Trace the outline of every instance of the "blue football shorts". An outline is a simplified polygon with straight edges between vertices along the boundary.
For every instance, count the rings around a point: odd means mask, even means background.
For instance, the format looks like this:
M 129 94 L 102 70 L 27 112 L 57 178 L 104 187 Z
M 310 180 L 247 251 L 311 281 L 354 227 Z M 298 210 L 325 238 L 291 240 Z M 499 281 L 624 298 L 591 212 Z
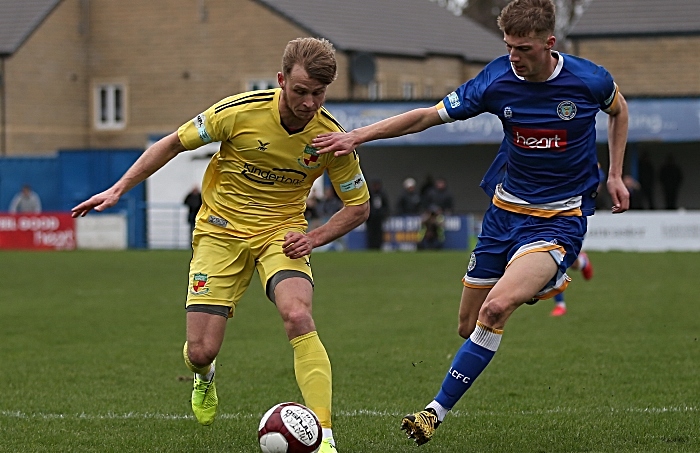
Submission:
M 548 251 L 558 266 L 558 271 L 549 283 L 536 295 L 537 299 L 550 298 L 564 290 L 570 280 L 566 271 L 575 261 L 580 251 L 587 226 L 587 218 L 582 216 L 557 216 L 549 218 L 538 217 L 506 211 L 491 204 L 485 215 L 477 244 L 470 258 L 467 272 L 463 279 L 464 286 L 472 288 L 492 288 L 504 273 L 507 266 L 514 260 L 527 253 L 538 251 Z

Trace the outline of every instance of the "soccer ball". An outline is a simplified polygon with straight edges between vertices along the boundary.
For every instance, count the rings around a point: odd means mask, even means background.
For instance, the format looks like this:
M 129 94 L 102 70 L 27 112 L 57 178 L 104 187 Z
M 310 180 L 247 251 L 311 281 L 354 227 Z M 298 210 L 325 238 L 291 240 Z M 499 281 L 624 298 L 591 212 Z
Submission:
M 322 441 L 322 430 L 319 420 L 312 410 L 300 404 L 293 402 L 288 402 L 275 405 L 264 414 L 259 425 L 258 435 L 261 449 L 263 453 L 313 453 L 318 451 Z

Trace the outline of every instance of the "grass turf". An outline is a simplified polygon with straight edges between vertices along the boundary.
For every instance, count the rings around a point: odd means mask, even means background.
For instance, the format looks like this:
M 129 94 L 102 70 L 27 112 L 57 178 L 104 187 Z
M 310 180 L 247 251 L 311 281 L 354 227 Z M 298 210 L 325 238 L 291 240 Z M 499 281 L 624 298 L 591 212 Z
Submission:
M 462 277 L 468 258 L 467 253 L 317 253 L 312 259 L 316 283 L 314 312 L 318 330 L 332 360 L 334 375 L 334 430 L 340 453 L 409 452 L 699 452 L 700 448 L 700 354 L 697 286 L 698 254 L 590 253 L 597 275 L 587 283 L 573 270 L 574 281 L 566 294 L 570 312 L 562 318 L 550 318 L 551 300 L 518 309 L 508 323 L 499 353 L 428 444 L 417 449 L 397 428 L 402 414 L 420 409 L 433 398 L 462 340 L 456 335 L 456 316 Z M 218 364 L 219 419 L 210 427 L 201 427 L 192 419 L 189 406 L 191 380 L 180 355 L 184 336 L 184 301 L 189 253 L 180 251 L 142 251 L 108 252 L 79 251 L 46 253 L 0 252 L 0 270 L 5 277 L 0 304 L 0 451 L 93 452 L 163 451 L 258 452 L 256 431 L 259 417 L 276 402 L 301 399 L 294 379 L 291 349 L 273 305 L 265 299 L 255 278 L 229 326 Z

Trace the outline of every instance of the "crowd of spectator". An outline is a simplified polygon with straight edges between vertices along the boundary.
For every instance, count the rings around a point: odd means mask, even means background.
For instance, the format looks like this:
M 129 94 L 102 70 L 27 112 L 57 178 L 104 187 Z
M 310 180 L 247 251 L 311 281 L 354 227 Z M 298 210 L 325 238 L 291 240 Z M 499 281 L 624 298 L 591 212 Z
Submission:
M 381 180 L 376 179 L 369 181 L 370 203 L 370 213 L 366 225 L 367 248 L 371 250 L 382 250 L 384 242 L 384 234 L 383 225 L 390 215 L 407 216 L 421 216 L 421 227 L 418 232 L 416 245 L 419 250 L 439 249 L 443 247 L 445 239 L 445 216 L 454 213 L 454 198 L 447 186 L 447 181 L 443 178 L 434 179 L 428 175 L 419 189 L 415 179 L 411 177 L 406 178 L 402 184 L 403 188 L 395 204 L 395 209 L 391 209 L 392 205 Z M 331 186 L 325 188 L 322 196 L 312 195 L 307 199 L 306 218 L 311 229 L 324 222 L 344 206 Z
M 383 187 L 381 180 L 376 179 L 369 182 L 370 200 L 370 216 L 366 223 L 367 233 L 367 249 L 382 250 L 384 239 L 383 223 L 391 216 L 421 216 L 421 227 L 418 232 L 416 245 L 419 250 L 442 249 L 445 239 L 445 217 L 454 213 L 454 198 L 449 189 L 445 178 L 427 175 L 420 186 L 413 177 L 406 177 L 402 183 L 402 189 L 393 207 Z M 683 179 L 683 171 L 669 152 L 662 165 L 656 169 L 648 153 L 642 152 L 636 164 L 636 178 L 629 173 L 622 178 L 630 193 L 630 209 L 662 209 L 673 210 L 678 209 L 678 198 Z M 327 187 L 322 197 L 309 197 L 306 214 L 311 228 L 326 221 L 336 212 L 342 208 L 342 203 L 331 186 Z M 610 207 L 605 195 L 605 174 L 601 171 L 601 182 L 597 207 L 606 210 Z M 655 203 L 657 182 L 661 186 L 663 204 Z
M 630 194 L 630 209 L 646 209 L 651 210 L 658 209 L 675 210 L 679 208 L 678 199 L 683 180 L 683 172 L 681 168 L 676 162 L 672 154 L 668 153 L 664 161 L 657 171 L 648 153 L 644 152 L 640 155 L 637 165 L 636 177 L 630 174 L 624 175 L 623 180 Z M 663 204 L 660 206 L 656 204 L 656 185 L 657 181 L 661 185 Z

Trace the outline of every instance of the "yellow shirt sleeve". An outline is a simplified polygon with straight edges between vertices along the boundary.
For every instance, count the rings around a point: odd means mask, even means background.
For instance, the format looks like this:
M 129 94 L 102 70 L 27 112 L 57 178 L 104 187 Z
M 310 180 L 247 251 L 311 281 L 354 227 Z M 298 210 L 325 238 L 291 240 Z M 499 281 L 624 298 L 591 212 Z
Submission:
M 355 150 L 353 153 L 346 155 L 337 157 L 333 156 L 327 168 L 328 174 L 336 192 L 345 205 L 360 205 L 369 200 L 369 193 L 366 182 L 360 167 L 358 154 Z
M 235 109 L 224 109 L 219 112 L 216 111 L 222 106 L 231 101 L 232 97 L 229 97 L 212 106 L 189 121 L 178 128 L 178 136 L 181 142 L 186 149 L 191 150 L 198 148 L 208 143 L 224 141 L 231 137 L 235 124 Z

